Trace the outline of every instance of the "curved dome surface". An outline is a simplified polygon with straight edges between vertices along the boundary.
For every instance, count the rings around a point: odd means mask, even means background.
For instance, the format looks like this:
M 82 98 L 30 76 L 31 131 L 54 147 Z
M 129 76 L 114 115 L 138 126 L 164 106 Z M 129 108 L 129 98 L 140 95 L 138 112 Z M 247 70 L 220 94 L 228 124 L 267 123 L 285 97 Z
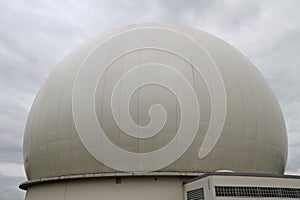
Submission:
M 227 43 L 207 33 L 189 27 L 166 25 L 141 24 L 126 27 L 104 34 L 89 41 L 77 49 L 64 59 L 51 74 L 40 90 L 31 109 L 26 126 L 24 141 L 24 163 L 28 179 L 34 179 L 66 175 L 113 172 L 149 172 L 153 171 L 174 172 L 207 172 L 221 170 L 230 170 L 238 172 L 279 174 L 284 172 L 287 156 L 287 136 L 284 120 L 278 103 L 270 87 L 254 65 L 240 53 Z

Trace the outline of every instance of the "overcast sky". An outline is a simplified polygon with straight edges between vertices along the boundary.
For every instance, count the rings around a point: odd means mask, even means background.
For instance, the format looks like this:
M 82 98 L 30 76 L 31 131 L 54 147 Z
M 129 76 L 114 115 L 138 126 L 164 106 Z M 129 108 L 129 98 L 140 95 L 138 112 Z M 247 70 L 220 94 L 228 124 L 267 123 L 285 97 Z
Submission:
M 41 0 L 31 1 L 0 0 L 0 145 L 0 200 L 19 200 L 24 199 L 24 192 L 18 189 L 18 184 L 25 180 L 22 162 L 22 140 L 27 115 L 35 96 L 42 84 L 58 62 L 62 60 L 70 51 L 83 42 L 99 33 L 130 24 L 145 22 L 167 23 L 191 26 L 206 31 L 223 39 L 238 49 L 249 58 L 261 71 L 272 87 L 281 105 L 287 125 L 289 140 L 289 155 L 287 169 L 287 173 L 300 174 L 300 1 L 282 0 L 251 0 L 247 1 L 235 0 L 214 1 L 210 0 L 151 0 L 145 1 L 139 0 L 106 0 L 90 1 L 84 0 L 62 1 L 58 0 L 46 1 Z

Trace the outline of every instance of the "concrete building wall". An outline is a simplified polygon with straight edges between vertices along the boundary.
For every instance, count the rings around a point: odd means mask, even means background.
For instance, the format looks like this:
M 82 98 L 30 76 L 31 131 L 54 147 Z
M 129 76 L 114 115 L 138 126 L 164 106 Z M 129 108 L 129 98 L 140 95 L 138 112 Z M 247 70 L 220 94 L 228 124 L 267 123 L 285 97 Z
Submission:
M 90 179 L 67 181 L 40 184 L 27 188 L 26 200 L 122 200 L 182 200 L 184 195 L 183 191 L 182 182 L 188 178 L 186 177 L 122 177 L 120 183 L 116 184 L 116 178 L 106 178 Z

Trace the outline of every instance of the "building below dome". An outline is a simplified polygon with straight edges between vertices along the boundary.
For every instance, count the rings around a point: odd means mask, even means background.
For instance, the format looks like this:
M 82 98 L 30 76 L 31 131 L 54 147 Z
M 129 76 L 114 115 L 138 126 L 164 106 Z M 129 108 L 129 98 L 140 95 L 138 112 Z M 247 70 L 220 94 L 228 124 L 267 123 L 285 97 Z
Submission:
M 193 179 L 184 182 L 184 200 L 206 200 L 238 199 L 240 200 L 245 199 L 288 199 L 300 199 L 300 176 L 280 175 L 252 174 L 224 173 L 208 173 Z
M 163 173 L 153 173 L 145 174 L 141 173 L 129 174 L 116 174 L 105 177 L 101 175 L 77 176 L 60 177 L 59 179 L 47 179 L 24 183 L 20 187 L 27 190 L 26 199 L 33 200 L 82 200 L 87 199 L 91 200 L 106 199 L 120 199 L 137 200 L 142 199 L 149 200 L 153 199 L 164 200 L 200 200 L 249 199 L 253 200 L 266 199 L 300 199 L 300 176 L 260 174 L 246 174 L 227 172 L 217 172 L 213 173 L 207 173 L 197 176 L 194 174 L 178 174 L 174 173 L 172 177 Z
M 40 90 L 33 104 L 27 121 L 24 138 L 24 164 L 28 181 L 21 184 L 20 188 L 27 190 L 26 200 L 36 200 L 123 199 L 127 200 L 144 199 L 183 200 L 248 198 L 250 194 L 252 199 L 259 199 L 267 197 L 282 198 L 298 198 L 299 186 L 297 177 L 283 176 L 287 159 L 287 136 L 285 124 L 279 104 L 267 82 L 253 64 L 241 53 L 225 42 L 205 32 L 184 26 L 149 24 L 141 24 L 122 28 L 99 36 L 82 45 L 63 60 L 51 74 Z M 232 171 L 232 173 L 216 173 L 221 170 Z

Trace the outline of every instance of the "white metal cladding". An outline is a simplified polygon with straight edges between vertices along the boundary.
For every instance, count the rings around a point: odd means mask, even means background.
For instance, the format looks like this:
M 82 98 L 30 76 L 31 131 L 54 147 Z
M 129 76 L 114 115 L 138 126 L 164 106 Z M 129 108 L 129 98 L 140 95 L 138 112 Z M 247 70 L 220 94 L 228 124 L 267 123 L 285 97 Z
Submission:
M 64 175 L 127 171 L 156 171 L 201 172 L 225 169 L 238 172 L 269 173 L 283 173 L 287 156 L 287 139 L 285 125 L 279 105 L 272 91 L 263 77 L 251 62 L 235 49 L 223 41 L 205 32 L 182 26 L 142 24 L 122 28 L 102 35 L 91 40 L 77 49 L 64 59 L 51 74 L 39 92 L 29 114 L 24 139 L 24 160 L 27 177 L 31 179 Z M 144 82 L 145 84 L 137 88 L 124 100 L 129 89 Z M 191 99 L 190 86 L 197 99 Z M 190 110 L 193 115 L 185 115 L 186 111 L 181 108 Z M 128 120 L 128 116 L 133 120 L 133 127 Z M 135 72 L 128 77 L 129 72 Z M 123 108 L 129 108 L 128 113 Z M 196 128 L 195 135 L 192 131 Z M 140 70 L 146 66 L 146 70 Z M 165 72 L 169 68 L 170 73 Z M 187 81 L 183 85 L 182 80 Z M 190 102 L 186 98 L 190 98 Z

